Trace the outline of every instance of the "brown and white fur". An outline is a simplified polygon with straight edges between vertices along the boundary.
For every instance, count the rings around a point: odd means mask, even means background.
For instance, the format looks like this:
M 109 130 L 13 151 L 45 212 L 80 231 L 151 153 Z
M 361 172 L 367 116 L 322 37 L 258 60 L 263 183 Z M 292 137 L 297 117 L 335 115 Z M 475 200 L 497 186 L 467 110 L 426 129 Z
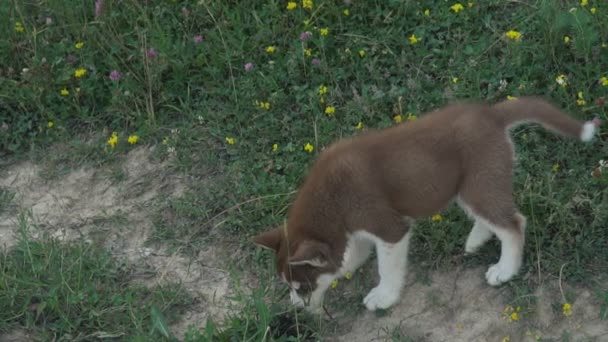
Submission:
M 475 220 L 474 224 L 466 242 L 465 252 L 473 253 L 494 235 L 501 241 L 501 255 L 499 261 L 488 269 L 485 276 L 490 285 L 500 285 L 516 275 L 522 263 L 526 220 L 519 212 L 513 200 L 512 174 L 515 156 L 508 129 L 518 123 L 528 121 L 540 123 L 546 128 L 565 136 L 590 142 L 600 121 L 579 122 L 540 98 L 526 97 L 493 105 L 475 104 L 452 105 L 408 123 L 337 142 L 321 153 L 295 199 L 286 224 L 255 237 L 254 243 L 276 251 L 277 267 L 281 278 L 290 285 L 292 303 L 306 306 L 312 311 L 319 312 L 325 293 L 332 281 L 358 268 L 370 255 L 372 248 L 376 247 L 380 281 L 362 301 L 369 310 L 388 308 L 397 302 L 405 280 L 408 249 L 414 219 L 438 213 L 454 200 Z

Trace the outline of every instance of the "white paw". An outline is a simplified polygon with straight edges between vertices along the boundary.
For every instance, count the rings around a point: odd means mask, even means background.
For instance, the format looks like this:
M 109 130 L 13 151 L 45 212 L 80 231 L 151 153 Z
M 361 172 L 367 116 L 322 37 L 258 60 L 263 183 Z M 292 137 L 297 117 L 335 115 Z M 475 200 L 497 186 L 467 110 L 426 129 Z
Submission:
M 506 268 L 498 263 L 498 264 L 491 265 L 485 275 L 487 281 L 489 285 L 496 286 L 500 285 L 505 282 L 511 279 L 516 273 L 515 271 L 504 269 Z
M 381 287 L 379 285 L 372 289 L 364 299 L 363 302 L 367 309 L 371 311 L 378 309 L 386 309 L 396 303 L 399 298 L 399 291 L 389 289 Z

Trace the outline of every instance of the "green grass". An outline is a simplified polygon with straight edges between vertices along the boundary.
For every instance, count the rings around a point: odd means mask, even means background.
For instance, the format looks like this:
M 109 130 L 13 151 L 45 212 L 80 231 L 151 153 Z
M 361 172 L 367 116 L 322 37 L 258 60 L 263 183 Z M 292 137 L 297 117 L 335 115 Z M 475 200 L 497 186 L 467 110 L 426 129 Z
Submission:
M 58 337 L 70 339 L 117 338 L 131 341 L 168 340 L 171 336 L 166 333 L 167 323 L 163 315 L 169 315 L 174 320 L 188 303 L 188 297 L 184 289 L 174 284 L 148 287 L 132 283 L 134 269 L 96 246 L 82 242 L 63 244 L 51 238 L 33 239 L 26 216 L 22 215 L 20 221 L 18 243 L 0 256 L 0 306 L 4 309 L 0 313 L 0 334 L 22 327 L 33 333 L 42 340 L 52 340 Z
M 110 177 L 115 183 L 125 179 L 120 156 L 139 145 L 155 146 L 154 159 L 168 162 L 171 172 L 188 177 L 189 187 L 181 198 L 159 198 L 152 241 L 192 255 L 218 238 L 241 242 L 246 259 L 232 261 L 255 272 L 268 269 L 272 257 L 248 244 L 251 236 L 283 221 L 296 189 L 318 152 L 336 139 L 359 134 L 358 123 L 365 129 L 393 126 L 395 116 L 420 115 L 452 101 L 471 99 L 492 102 L 511 96 L 542 95 L 578 118 L 608 118 L 608 111 L 603 103 L 608 87 L 601 84 L 601 77 L 608 77 L 608 8 L 599 0 L 581 8 L 579 1 L 478 1 L 456 14 L 450 8 L 455 2 L 419 1 L 314 1 L 313 9 L 286 10 L 286 1 L 247 2 L 162 0 L 107 3 L 100 17 L 95 18 L 93 0 L 75 5 L 72 1 L 30 2 L 11 0 L 0 3 L 0 31 L 9 33 L 0 39 L 0 149 L 15 159 L 33 158 L 45 165 L 44 176 L 51 181 L 82 165 L 112 167 Z M 544 275 L 557 276 L 562 265 L 566 281 L 582 284 L 608 271 L 608 176 L 589 176 L 608 152 L 605 133 L 588 145 L 562 139 L 531 125 L 513 131 L 519 160 L 515 175 L 516 201 L 528 219 L 526 260 L 521 274 L 537 274 L 539 264 Z M 486 265 L 499 257 L 494 241 L 478 255 L 462 258 L 463 246 L 472 223 L 455 206 L 443 214 L 443 222 L 420 221 L 412 245 L 413 263 L 424 263 L 433 269 L 457 265 Z M 273 320 L 252 309 L 209 334 L 256 336 Z M 536 277 L 514 280 L 513 294 L 525 293 L 535 286 Z M 517 43 L 504 36 L 511 29 L 523 33 Z M 13 196 L 1 190 L 0 211 Z M 106 141 L 116 131 L 120 140 L 114 149 Z M 562 87 L 555 80 L 558 75 L 567 75 L 567 86 Z M 84 78 L 73 77 L 77 68 L 87 68 Z M 307 30 L 313 37 L 303 43 L 298 37 Z M 113 69 L 123 76 L 114 82 L 108 76 Z M 139 135 L 137 145 L 127 143 L 128 135 Z M 190 332 L 195 341 L 210 332 Z M 336 108 L 333 115 L 324 114 L 328 105 Z M 421 39 L 416 45 L 409 42 L 412 34 Z M 256 101 L 271 103 L 268 109 L 256 105 Z M 314 146 L 313 154 L 303 150 L 308 143 Z M 23 33 L 15 30 L 17 21 L 23 24 Z M 321 36 L 320 29 L 328 27 L 329 35 Z M 266 53 L 267 46 L 276 46 L 276 52 Z M 202 43 L 193 42 L 196 35 L 203 35 Z M 320 85 L 328 87 L 325 94 L 319 95 Z M 605 289 L 597 293 L 605 304 Z M 245 64 L 252 63 L 252 71 L 245 71 Z M 277 318 L 282 309 L 270 310 Z M 85 45 L 79 50 L 74 45 L 80 41 Z M 145 53 L 153 47 L 156 57 Z M 69 96 L 59 94 L 65 87 Z M 93 320 L 81 324 L 92 326 Z

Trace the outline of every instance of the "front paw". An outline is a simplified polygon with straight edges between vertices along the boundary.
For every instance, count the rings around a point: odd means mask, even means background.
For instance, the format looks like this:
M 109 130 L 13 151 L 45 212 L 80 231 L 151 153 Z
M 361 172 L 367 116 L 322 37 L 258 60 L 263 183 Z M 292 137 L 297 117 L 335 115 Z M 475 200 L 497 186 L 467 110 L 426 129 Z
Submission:
M 375 311 L 377 309 L 387 309 L 398 301 L 399 297 L 399 290 L 393 290 L 379 285 L 371 290 L 368 295 L 364 298 L 363 302 L 367 309 L 371 311 Z
M 508 269 L 499 263 L 489 267 L 489 268 L 485 275 L 487 281 L 489 285 L 496 286 L 500 285 L 505 282 L 511 279 L 516 273 L 512 270 Z

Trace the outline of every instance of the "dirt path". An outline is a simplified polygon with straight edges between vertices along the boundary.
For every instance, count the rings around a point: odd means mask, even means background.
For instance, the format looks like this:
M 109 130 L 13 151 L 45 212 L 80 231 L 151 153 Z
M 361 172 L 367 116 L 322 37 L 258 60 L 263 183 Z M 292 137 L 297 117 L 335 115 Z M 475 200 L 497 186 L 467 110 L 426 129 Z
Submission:
M 163 248 L 151 248 L 144 244 L 150 235 L 153 227 L 151 217 L 154 200 L 158 197 L 179 196 L 186 188 L 182 179 L 166 174 L 166 164 L 150 162 L 150 149 L 142 147 L 131 151 L 124 160 L 123 169 L 125 177 L 117 183 L 105 170 L 77 169 L 58 179 L 47 181 L 41 178 L 42 168 L 30 162 L 25 162 L 0 170 L 0 186 L 15 193 L 15 197 L 8 209 L 0 217 L 0 246 L 7 248 L 15 243 L 14 234 L 20 212 L 30 210 L 35 225 L 34 234 L 45 232 L 60 239 L 69 240 L 81 238 L 92 243 L 102 243 L 118 256 L 125 257 L 131 262 L 155 269 L 155 277 L 144 280 L 150 284 L 179 280 L 193 296 L 195 304 L 173 328 L 177 335 L 183 335 L 189 325 L 203 326 L 207 317 L 220 318 L 231 310 L 231 303 L 224 299 L 230 291 L 231 285 L 226 263 L 220 259 L 220 254 L 212 245 L 202 250 L 193 261 Z M 561 311 L 562 299 L 558 279 L 546 280 L 530 298 L 531 306 L 520 308 L 517 321 L 508 320 L 507 287 L 495 288 L 487 286 L 483 278 L 484 269 L 478 268 L 445 273 L 435 272 L 430 275 L 429 285 L 411 280 L 399 304 L 382 317 L 363 311 L 355 316 L 342 315 L 337 331 L 328 340 L 349 341 L 398 340 L 408 336 L 420 341 L 502 341 L 506 336 L 512 341 L 533 341 L 539 339 L 561 339 L 564 335 L 575 341 L 584 340 L 608 341 L 608 322 L 599 319 L 600 304 L 596 296 L 586 289 L 564 289 L 578 294 L 572 305 L 572 315 L 566 318 Z M 340 291 L 328 295 L 341 296 Z
M 180 196 L 186 187 L 180 178 L 166 174 L 166 163 L 155 163 L 150 160 L 151 149 L 141 147 L 128 153 L 122 166 L 124 177 L 119 181 L 114 181 L 109 170 L 84 168 L 73 170 L 59 179 L 43 180 L 44 169 L 40 166 L 26 161 L 0 171 L 0 186 L 16 194 L 9 206 L 0 216 L 0 248 L 8 248 L 15 244 L 15 234 L 20 214 L 29 211 L 34 228 L 32 232 L 34 237 L 45 233 L 64 241 L 81 238 L 90 243 L 101 243 L 116 256 L 125 258 L 142 269 L 151 269 L 155 271 L 154 277 L 138 279 L 148 285 L 178 280 L 191 294 L 195 304 L 174 327 L 176 335 L 182 335 L 190 324 L 203 325 L 207 317 L 221 318 L 228 310 L 230 304 L 222 300 L 230 288 L 228 275 L 213 246 L 203 249 L 193 261 L 176 253 L 171 253 L 162 247 L 155 248 L 144 245 L 153 230 L 152 216 L 155 199 Z
M 507 302 L 509 289 L 505 287 L 495 288 L 487 285 L 484 278 L 485 268 L 476 268 L 445 273 L 433 272 L 428 285 L 412 280 L 403 293 L 400 303 L 385 316 L 379 317 L 372 313 L 365 311 L 352 321 L 346 322 L 349 327 L 348 332 L 336 338 L 337 341 L 380 341 L 389 340 L 393 337 L 410 337 L 418 341 L 502 341 L 505 337 L 512 341 L 560 340 L 567 334 L 574 341 L 586 341 L 595 338 L 599 341 L 608 341 L 608 323 L 599 318 L 600 304 L 595 296 L 586 289 L 563 288 L 577 293 L 577 299 L 572 303 L 572 316 L 566 317 L 561 310 L 562 301 L 557 279 L 545 282 L 528 300 L 536 303 L 528 307 L 522 306 L 518 313 L 516 306 Z M 512 312 L 517 312 L 517 320 L 513 320 L 509 317 Z

